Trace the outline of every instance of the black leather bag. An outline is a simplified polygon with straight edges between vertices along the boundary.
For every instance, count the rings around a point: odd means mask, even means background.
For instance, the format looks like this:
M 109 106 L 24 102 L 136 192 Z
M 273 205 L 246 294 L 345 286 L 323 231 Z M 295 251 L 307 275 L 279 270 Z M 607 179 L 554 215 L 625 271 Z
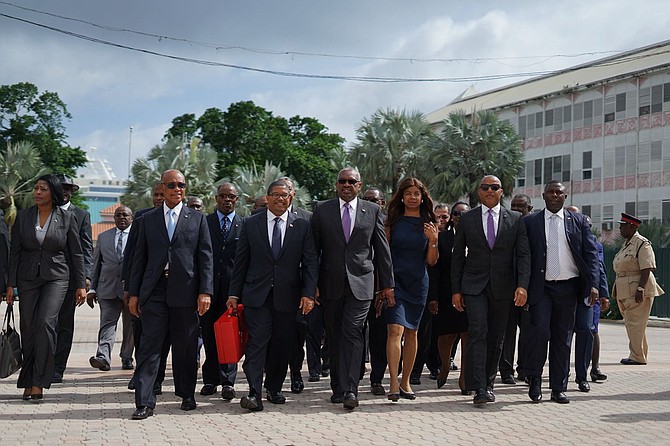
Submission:
M 8 305 L 0 334 L 0 378 L 5 378 L 10 376 L 21 368 L 23 360 L 20 339 L 18 332 L 14 328 L 13 305 Z

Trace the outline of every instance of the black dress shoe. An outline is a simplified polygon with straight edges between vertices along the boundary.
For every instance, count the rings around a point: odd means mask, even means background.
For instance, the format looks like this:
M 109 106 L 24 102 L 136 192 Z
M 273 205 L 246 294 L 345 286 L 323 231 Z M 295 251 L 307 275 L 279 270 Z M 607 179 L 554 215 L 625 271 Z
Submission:
M 381 383 L 371 383 L 371 393 L 374 395 L 378 396 L 382 396 L 386 394 L 385 390 Z
M 486 396 L 486 390 L 484 389 L 478 389 L 475 394 L 473 401 L 474 405 L 482 405 L 487 404 L 488 400 Z
M 450 370 L 458 370 L 458 366 L 457 366 L 452 358 L 450 361 Z
M 110 370 L 110 366 L 108 362 L 104 359 L 93 356 L 89 358 L 89 362 L 92 367 L 98 369 L 102 371 L 108 371 Z
M 302 377 L 299 375 L 293 375 L 291 381 L 291 392 L 297 394 L 301 393 L 304 388 L 304 383 Z
M 223 400 L 227 400 L 229 401 L 237 397 L 233 386 L 227 385 L 222 386 L 222 391 L 221 396 Z
M 421 385 L 421 381 L 420 377 L 410 377 L 410 384 L 413 385 Z
M 399 393 L 400 397 L 405 399 L 414 400 L 416 399 L 416 394 L 413 392 L 407 392 L 402 389 L 402 387 L 399 387 Z
M 433 380 L 437 380 L 437 379 L 439 375 L 439 370 L 435 371 L 431 371 L 430 370 L 429 379 Z
M 63 374 L 59 372 L 54 372 L 52 379 L 52 384 L 55 383 L 62 383 L 63 381 Z
M 330 369 L 329 367 L 325 367 L 322 369 L 321 376 L 324 377 L 328 377 L 330 374 Z
M 253 395 L 245 396 L 241 398 L 240 403 L 241 407 L 250 411 L 263 411 L 263 404 L 259 397 L 255 394 Z
M 352 392 L 346 392 L 343 399 L 343 406 L 345 409 L 352 410 L 357 407 L 358 407 L 359 403 L 357 398 L 355 394 Z
M 217 386 L 210 384 L 204 384 L 200 391 L 201 396 L 209 396 L 215 394 L 217 391 Z
M 316 374 L 314 375 L 309 375 L 308 380 L 310 382 L 316 382 L 320 381 L 321 376 L 319 375 L 321 374 Z
M 344 400 L 343 394 L 332 394 L 330 398 L 330 402 L 334 404 L 339 404 L 343 403 L 343 398 Z
M 130 380 L 127 387 L 130 390 L 135 390 L 136 385 L 135 380 L 135 375 L 133 375 Z
M 487 388 L 485 392 L 485 396 L 488 402 L 490 403 L 495 402 L 496 399 L 494 394 L 492 388 Z
M 472 395 L 473 393 L 473 391 L 469 390 L 461 389 L 461 395 L 468 396 Z
M 591 380 L 594 382 L 607 380 L 608 376 L 600 371 L 600 369 L 592 369 L 590 373 Z
M 136 410 L 132 415 L 131 419 L 136 420 L 142 420 L 147 418 L 151 416 L 153 416 L 153 409 L 149 407 L 143 406 L 141 407 L 136 409 Z
M 624 365 L 647 365 L 644 363 L 642 363 L 629 358 L 624 358 L 620 360 L 620 363 Z
M 558 392 L 552 391 L 551 394 L 551 400 L 556 402 L 560 404 L 568 404 L 570 401 L 568 397 L 566 396 L 564 392 Z
M 542 382 L 541 378 L 535 377 L 532 378 L 528 377 L 530 386 L 528 394 L 532 402 L 537 403 L 541 402 L 542 400 L 541 382 Z
M 153 389 L 154 395 L 162 395 L 162 384 L 158 383 L 155 383 Z
M 186 411 L 190 411 L 196 409 L 196 402 L 194 398 L 195 397 L 186 397 L 188 398 L 183 398 L 180 408 L 181 410 Z
M 589 392 L 590 390 L 590 386 L 587 380 L 578 378 L 575 381 L 578 385 L 580 392 Z
M 516 384 L 516 382 L 513 376 L 504 376 L 506 377 L 502 377 L 501 381 L 503 384 L 514 385 Z
M 132 359 L 123 359 L 122 362 L 122 370 L 133 370 L 134 368 Z
M 282 392 L 281 391 L 273 392 L 268 390 L 267 395 L 267 397 L 266 397 L 268 401 L 274 404 L 285 404 L 286 400 L 286 399 Z

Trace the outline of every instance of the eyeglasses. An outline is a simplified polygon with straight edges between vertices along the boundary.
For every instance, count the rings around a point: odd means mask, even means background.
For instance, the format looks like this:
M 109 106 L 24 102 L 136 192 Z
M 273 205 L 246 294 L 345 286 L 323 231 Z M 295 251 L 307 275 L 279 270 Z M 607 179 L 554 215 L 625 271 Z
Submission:
M 290 195 L 291 194 L 285 193 L 273 193 L 269 194 L 269 196 L 275 199 L 287 199 Z
M 437 217 L 441 219 L 448 220 L 450 217 L 447 215 L 441 215 Z
M 228 199 L 232 201 L 236 200 L 238 197 L 237 195 L 233 194 L 218 194 L 217 196 L 223 200 Z
M 497 184 L 481 184 L 480 187 L 481 190 L 486 192 L 487 191 L 490 189 L 491 190 L 495 192 L 496 192 L 502 188 L 502 186 Z
M 171 182 L 167 183 L 161 183 L 164 185 L 169 189 L 176 189 L 174 188 L 185 189 L 186 187 L 186 183 L 182 182 Z
M 458 217 L 467 212 L 468 211 L 452 211 L 451 213 L 451 217 Z
M 342 185 L 346 184 L 355 185 L 359 183 L 360 181 L 356 179 L 337 179 L 338 183 Z

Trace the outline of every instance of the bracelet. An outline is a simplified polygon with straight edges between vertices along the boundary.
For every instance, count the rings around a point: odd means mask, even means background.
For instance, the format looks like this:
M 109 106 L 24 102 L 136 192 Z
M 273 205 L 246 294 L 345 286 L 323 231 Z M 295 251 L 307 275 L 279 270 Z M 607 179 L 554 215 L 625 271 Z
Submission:
M 439 246 L 436 244 L 431 244 L 430 246 L 433 248 L 437 248 Z
M 644 294 L 645 289 L 646 288 L 642 287 L 638 286 L 637 291 L 643 292 Z

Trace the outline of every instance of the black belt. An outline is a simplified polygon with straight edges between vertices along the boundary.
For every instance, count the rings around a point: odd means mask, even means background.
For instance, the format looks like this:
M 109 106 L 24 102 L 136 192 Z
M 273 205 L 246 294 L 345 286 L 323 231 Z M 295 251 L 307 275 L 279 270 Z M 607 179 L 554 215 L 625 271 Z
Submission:
M 546 283 L 557 284 L 567 283 L 571 281 L 573 281 L 579 279 L 579 276 L 574 277 L 569 279 L 559 280 L 545 280 Z

